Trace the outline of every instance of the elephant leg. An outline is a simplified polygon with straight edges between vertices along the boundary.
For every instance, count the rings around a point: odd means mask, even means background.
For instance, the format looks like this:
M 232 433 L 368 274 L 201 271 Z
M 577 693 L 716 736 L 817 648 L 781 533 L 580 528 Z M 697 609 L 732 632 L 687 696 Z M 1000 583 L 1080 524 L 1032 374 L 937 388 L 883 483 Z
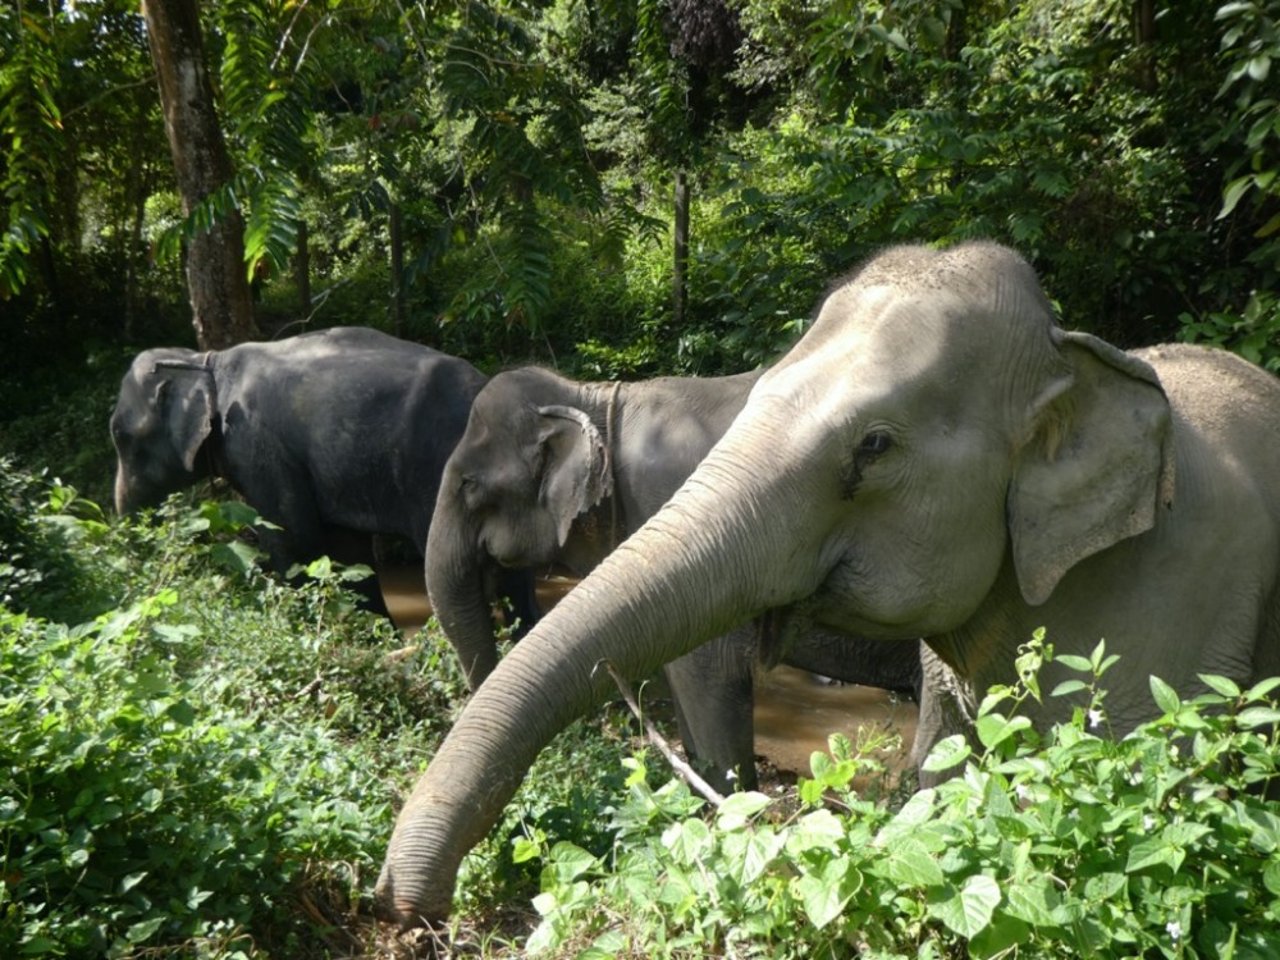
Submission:
M 536 594 L 536 580 L 531 569 L 516 569 L 500 568 L 496 571 L 494 590 L 498 599 L 508 604 L 507 611 L 508 618 L 515 618 L 514 638 L 519 639 L 528 633 L 541 617 L 541 613 Z
M 757 781 L 754 759 L 753 696 L 754 627 L 748 626 L 714 639 L 664 666 L 664 673 L 673 695 L 680 734 L 691 761 L 717 790 L 728 793 L 737 788 L 754 789 Z
M 368 566 L 374 570 L 374 575 L 360 580 L 348 582 L 346 588 L 359 596 L 361 608 L 389 618 L 390 614 L 383 596 L 378 572 L 380 567 L 375 539 L 372 535 L 341 526 L 325 525 L 322 529 L 322 552 L 336 562 L 347 566 L 360 564 Z

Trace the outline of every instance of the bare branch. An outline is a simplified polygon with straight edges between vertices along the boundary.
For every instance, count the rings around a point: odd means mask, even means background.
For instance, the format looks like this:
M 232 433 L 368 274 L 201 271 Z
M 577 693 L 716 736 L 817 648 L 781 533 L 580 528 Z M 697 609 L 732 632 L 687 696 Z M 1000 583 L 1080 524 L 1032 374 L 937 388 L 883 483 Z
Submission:
M 658 730 L 651 720 L 642 713 L 631 686 L 616 670 L 608 659 L 598 662 L 597 667 L 603 665 L 615 683 L 632 713 L 642 724 L 649 740 L 667 760 L 675 771 L 696 791 L 717 807 L 724 803 L 725 797 L 704 780 L 674 749 Z

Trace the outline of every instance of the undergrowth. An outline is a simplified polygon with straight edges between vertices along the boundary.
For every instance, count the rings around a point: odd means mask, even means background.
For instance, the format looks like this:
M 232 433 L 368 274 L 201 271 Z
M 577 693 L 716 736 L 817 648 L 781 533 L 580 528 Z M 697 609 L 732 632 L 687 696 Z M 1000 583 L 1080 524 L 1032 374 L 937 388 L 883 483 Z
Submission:
M 713 810 L 676 780 L 654 790 L 642 761 L 632 758 L 625 796 L 612 814 L 619 841 L 604 857 L 565 842 L 542 848 L 541 922 L 528 941 L 529 953 L 595 959 L 615 957 L 923 958 L 1070 957 L 1271 958 L 1280 955 L 1280 808 L 1259 793 L 1277 777 L 1275 679 L 1244 689 L 1224 677 L 1203 676 L 1208 692 L 1188 701 L 1152 677 L 1156 718 L 1119 741 L 1105 735 L 1104 673 L 1115 661 L 1100 643 L 1091 658 L 1060 656 L 1057 662 L 1082 673 L 1050 695 L 1088 694 L 1069 719 L 1040 735 L 1014 709 L 1028 697 L 1040 698 L 1036 673 L 1053 652 L 1040 634 L 1023 649 L 1018 686 L 994 689 L 981 705 L 972 744 L 963 734 L 944 739 L 931 754 L 928 767 L 957 774 L 936 788 L 921 790 L 897 811 L 862 798 L 848 784 L 867 762 L 842 736 L 831 738 L 831 753 L 813 755 L 813 778 L 800 781 L 795 812 L 761 793 L 738 793 Z
M 1280 809 L 1263 795 L 1277 775 L 1275 679 L 1244 689 L 1224 677 L 1204 676 L 1205 693 L 1187 700 L 1152 678 L 1153 720 L 1118 741 L 1107 733 L 1105 675 L 1115 662 L 1101 644 L 1090 658 L 1059 656 L 1037 635 L 1018 660 L 1020 683 L 990 691 L 971 734 L 942 740 L 928 763 L 954 777 L 907 800 L 875 800 L 850 785 L 879 762 L 869 747 L 838 737 L 812 759 L 812 775 L 778 796 L 743 791 L 714 809 L 635 747 L 634 723 L 615 707 L 573 725 L 539 759 L 498 828 L 464 860 L 453 926 L 429 948 L 438 956 L 878 958 L 1280 957 Z M 174 500 L 138 521 L 113 521 L 69 487 L 3 463 L 0 479 L 0 956 L 278 958 L 424 955 L 371 920 L 371 893 L 398 803 L 465 702 L 465 685 L 448 644 L 431 628 L 408 641 L 387 623 L 358 609 L 345 585 L 364 572 L 317 560 L 290 586 L 264 573 L 246 529 L 254 516 L 241 505 Z M 1049 658 L 1080 674 L 1047 694 L 1077 702 L 1068 721 L 1037 732 L 1018 709 L 1041 696 L 1037 671 Z

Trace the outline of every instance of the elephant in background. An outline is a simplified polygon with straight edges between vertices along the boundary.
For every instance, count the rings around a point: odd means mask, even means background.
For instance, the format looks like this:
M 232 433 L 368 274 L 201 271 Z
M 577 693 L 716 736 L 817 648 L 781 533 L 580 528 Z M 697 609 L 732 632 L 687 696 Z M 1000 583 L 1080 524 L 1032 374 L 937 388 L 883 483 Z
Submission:
M 383 914 L 413 924 L 448 914 L 460 859 L 491 827 L 536 755 L 566 722 L 608 695 L 608 682 L 592 669 L 602 656 L 635 675 L 764 612 L 787 623 L 835 624 L 868 637 L 914 643 L 921 635 L 969 700 L 996 683 L 1014 683 L 1016 648 L 1042 625 L 1058 652 L 1087 656 L 1102 637 L 1120 662 L 1107 676 L 1107 720 L 1118 735 L 1155 714 L 1147 678 L 1157 674 L 1186 696 L 1202 690 L 1199 673 L 1224 675 L 1243 685 L 1280 671 L 1280 381 L 1232 353 L 1178 343 L 1126 353 L 1090 335 L 1061 330 L 1029 264 L 996 243 L 972 243 L 941 251 L 915 246 L 889 248 L 832 291 L 806 335 L 758 381 L 742 413 L 673 498 L 603 562 L 503 660 L 465 709 L 399 814 L 376 891 Z M 1072 699 L 1053 696 L 1023 708 L 1038 726 L 1070 714 Z M 1046 691 L 1071 674 L 1055 662 L 1039 678 Z
M 426 577 L 432 608 L 457 652 L 473 691 L 497 664 L 491 608 L 484 591 L 485 572 L 496 562 L 507 568 L 544 568 L 556 563 L 583 577 L 667 501 L 733 421 L 762 372 L 715 378 L 662 378 L 636 383 L 578 383 L 541 368 L 525 367 L 498 374 L 478 393 L 464 433 L 446 464 L 427 546 Z M 721 789 L 732 779 L 751 787 L 755 782 L 752 716 L 757 631 L 746 625 L 666 665 L 664 672 L 676 704 L 677 720 L 687 752 Z M 903 644 L 858 643 L 817 631 L 801 631 L 786 651 L 763 651 L 769 662 L 778 659 L 833 678 L 917 694 L 920 673 L 917 651 Z
M 345 563 L 373 563 L 373 534 L 406 537 L 420 553 L 425 544 L 443 466 L 464 429 L 472 401 L 487 379 L 466 361 L 366 328 L 333 328 L 272 342 L 255 342 L 203 353 L 181 348 L 154 348 L 138 354 L 123 379 L 109 426 L 117 454 L 114 506 L 121 515 L 158 503 L 167 495 L 208 476 L 226 480 L 261 516 L 281 529 L 260 528 L 259 539 L 278 572 L 325 553 Z M 535 619 L 532 578 L 511 572 L 501 584 L 527 623 Z M 360 585 L 370 608 L 386 613 L 378 586 L 368 580 Z

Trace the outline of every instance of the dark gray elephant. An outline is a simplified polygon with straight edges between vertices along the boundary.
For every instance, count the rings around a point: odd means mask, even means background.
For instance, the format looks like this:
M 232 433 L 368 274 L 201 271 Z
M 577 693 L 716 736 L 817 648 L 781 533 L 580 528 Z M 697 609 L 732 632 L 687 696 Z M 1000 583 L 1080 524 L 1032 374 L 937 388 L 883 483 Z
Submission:
M 1147 678 L 1156 674 L 1187 695 L 1200 689 L 1199 673 L 1224 674 L 1242 685 L 1280 672 L 1280 381 L 1236 356 L 1208 348 L 1174 344 L 1126 353 L 1088 335 L 1060 330 L 1030 266 L 1008 249 L 979 242 L 940 252 L 921 247 L 891 248 L 831 292 L 811 330 L 756 385 L 741 415 L 673 498 L 545 617 L 474 695 L 398 816 L 377 889 L 382 910 L 411 923 L 448 914 L 460 857 L 488 831 L 538 752 L 568 720 L 608 694 L 608 681 L 593 669 L 602 656 L 637 674 L 768 610 L 782 622 L 802 618 L 884 640 L 926 641 L 969 701 L 991 684 L 1015 682 L 1015 649 L 1043 625 L 1059 654 L 1088 655 L 1101 637 L 1121 660 L 1106 678 L 1108 722 L 1121 734 L 1155 713 Z M 1038 725 L 1068 713 L 1073 704 L 1053 697 L 1024 705 Z M 1067 675 L 1051 663 L 1040 680 L 1047 691 Z
M 201 478 L 225 479 L 263 517 L 281 529 L 260 529 L 260 542 L 279 571 L 325 553 L 345 563 L 373 563 L 373 534 L 397 535 L 408 539 L 419 552 L 425 544 L 443 466 L 464 428 L 472 401 L 487 378 L 461 359 L 366 328 L 332 328 L 273 342 L 255 342 L 203 353 L 179 348 L 155 348 L 138 354 L 123 379 L 109 427 L 118 457 L 115 485 L 116 509 L 123 514 L 155 503 Z M 534 619 L 531 579 L 509 574 L 501 590 L 513 596 L 527 621 Z M 370 607 L 385 612 L 377 585 L 363 584 Z
M 582 383 L 531 366 L 497 374 L 476 397 L 465 432 L 445 467 L 427 548 L 426 577 L 432 607 L 459 656 L 473 690 L 495 667 L 494 625 L 482 582 L 495 561 L 508 568 L 564 567 L 583 577 L 656 511 L 685 480 L 741 410 L 761 371 L 720 378 L 662 378 L 636 383 Z M 757 630 L 746 625 L 666 665 L 685 748 L 719 788 L 732 778 L 747 786 L 754 785 L 752 713 Z M 803 630 L 786 651 L 766 651 L 764 655 L 838 679 L 917 694 L 920 672 L 917 651 L 898 643 L 857 642 Z

